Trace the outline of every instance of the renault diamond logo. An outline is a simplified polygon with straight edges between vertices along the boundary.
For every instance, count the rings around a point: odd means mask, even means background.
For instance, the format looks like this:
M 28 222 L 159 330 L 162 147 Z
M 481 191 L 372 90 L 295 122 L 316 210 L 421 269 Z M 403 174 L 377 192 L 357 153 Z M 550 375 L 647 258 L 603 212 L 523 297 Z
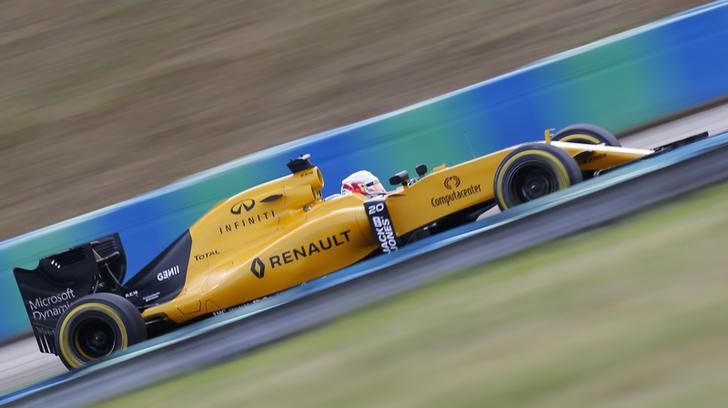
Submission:
M 255 258 L 252 263 L 251 266 L 251 272 L 259 279 L 264 277 L 265 268 L 265 264 L 258 258 Z
M 461 183 L 461 181 L 459 177 L 455 175 L 453 175 L 446 178 L 445 177 L 444 183 L 444 187 L 450 190 L 457 188 L 458 188 Z

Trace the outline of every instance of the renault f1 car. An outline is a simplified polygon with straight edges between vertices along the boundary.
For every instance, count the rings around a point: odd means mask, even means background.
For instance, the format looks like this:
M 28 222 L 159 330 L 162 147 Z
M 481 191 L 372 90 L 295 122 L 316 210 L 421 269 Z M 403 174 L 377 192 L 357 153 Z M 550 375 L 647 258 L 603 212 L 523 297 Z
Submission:
M 152 261 L 125 283 L 126 257 L 119 234 L 113 234 L 41 259 L 35 270 L 13 269 L 40 351 L 57 354 L 68 368 L 79 367 L 178 326 L 287 289 L 325 275 L 374 255 L 390 253 L 420 237 L 471 221 L 495 204 L 504 210 L 568 187 L 586 178 L 678 145 L 647 150 L 621 147 L 618 140 L 606 130 L 590 125 L 574 125 L 552 135 L 547 130 L 545 141 L 514 146 L 450 167 L 441 164 L 430 171 L 423 164 L 416 168 L 417 177 L 410 178 L 406 171 L 395 174 L 389 181 L 397 189 L 376 197 L 351 194 L 324 199 L 321 192 L 325 180 L 307 154 L 289 162 L 290 175 L 250 188 L 215 205 Z

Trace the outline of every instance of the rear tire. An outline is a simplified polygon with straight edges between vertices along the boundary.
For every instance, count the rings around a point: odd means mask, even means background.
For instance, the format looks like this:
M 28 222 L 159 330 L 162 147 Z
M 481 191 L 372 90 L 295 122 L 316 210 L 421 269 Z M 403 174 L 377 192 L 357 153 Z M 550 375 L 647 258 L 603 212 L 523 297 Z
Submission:
M 494 178 L 494 191 L 496 200 L 500 209 L 504 210 L 523 203 L 566 188 L 582 180 L 582 174 L 576 161 L 566 152 L 554 146 L 541 143 L 534 143 L 520 146 L 507 155 L 499 165 Z
M 55 339 L 55 345 L 60 359 L 67 368 L 72 369 L 80 367 L 137 343 L 146 339 L 146 325 L 141 315 L 133 304 L 123 297 L 109 293 L 98 293 L 83 297 L 69 307 L 60 317 L 56 326 Z
M 558 131 L 552 138 L 553 141 L 559 141 L 575 143 L 592 144 L 604 144 L 608 146 L 615 146 L 620 148 L 621 144 L 617 138 L 610 132 L 598 126 L 587 124 L 576 124 L 564 128 Z

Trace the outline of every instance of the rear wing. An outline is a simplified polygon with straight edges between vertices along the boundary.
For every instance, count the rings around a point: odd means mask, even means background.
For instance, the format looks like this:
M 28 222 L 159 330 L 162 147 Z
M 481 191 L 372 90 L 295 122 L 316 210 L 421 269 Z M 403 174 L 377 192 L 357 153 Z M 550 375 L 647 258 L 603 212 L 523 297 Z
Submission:
M 126 258 L 118 234 L 114 234 L 74 247 L 59 253 L 42 258 L 34 270 L 15 268 L 13 272 L 38 345 L 41 352 L 57 354 L 54 338 L 56 324 L 59 318 L 73 302 L 90 293 L 114 291 L 120 287 L 126 270 Z

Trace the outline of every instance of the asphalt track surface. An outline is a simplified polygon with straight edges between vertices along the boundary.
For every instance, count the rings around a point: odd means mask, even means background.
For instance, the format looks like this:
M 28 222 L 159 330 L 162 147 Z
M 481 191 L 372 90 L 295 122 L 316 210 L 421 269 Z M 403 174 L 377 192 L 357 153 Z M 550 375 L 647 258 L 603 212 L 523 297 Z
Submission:
M 459 269 L 492 260 L 534 245 L 544 240 L 560 237 L 601 223 L 690 190 L 697 186 L 710 184 L 728 178 L 728 169 L 721 169 L 720 163 L 728 162 L 728 151 L 722 151 L 719 159 L 702 161 L 687 173 L 680 165 L 665 172 L 612 188 L 606 193 L 562 205 L 555 210 L 564 213 L 561 217 L 553 211 L 522 220 L 409 260 L 371 275 L 337 286 L 326 291 L 246 319 L 223 326 L 205 335 L 169 346 L 140 358 L 133 358 L 96 370 L 93 375 L 67 378 L 60 387 L 50 387 L 17 401 L 24 405 L 74 406 L 92 403 L 180 373 L 196 370 L 321 324 L 348 312 L 421 285 L 437 278 L 442 278 Z M 0 393 L 66 371 L 55 357 L 40 354 L 32 338 L 13 343 L 0 349 Z M 667 124 L 661 125 L 622 139 L 625 145 L 639 147 L 655 146 L 705 130 L 715 134 L 728 129 L 728 105 L 713 108 Z M 113 395 L 109 390 L 108 384 L 113 384 Z M 564 222 L 568 218 L 582 222 Z M 532 234 L 536 228 L 540 234 Z

